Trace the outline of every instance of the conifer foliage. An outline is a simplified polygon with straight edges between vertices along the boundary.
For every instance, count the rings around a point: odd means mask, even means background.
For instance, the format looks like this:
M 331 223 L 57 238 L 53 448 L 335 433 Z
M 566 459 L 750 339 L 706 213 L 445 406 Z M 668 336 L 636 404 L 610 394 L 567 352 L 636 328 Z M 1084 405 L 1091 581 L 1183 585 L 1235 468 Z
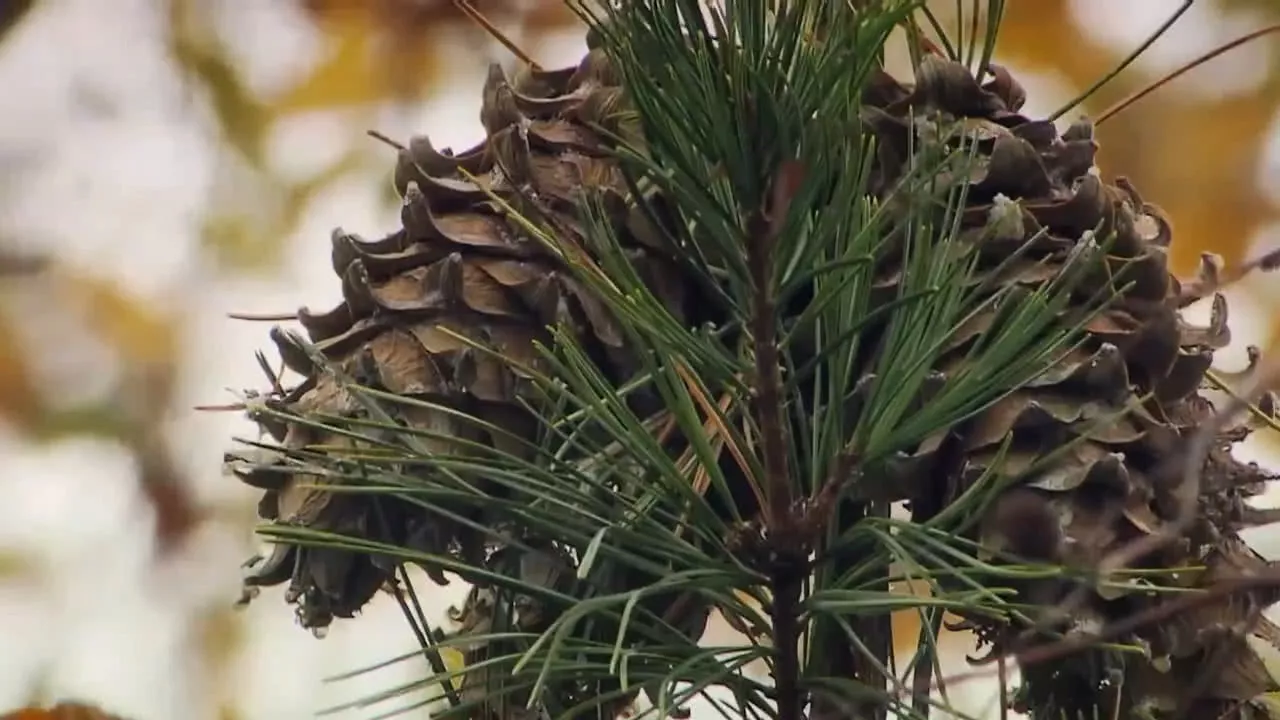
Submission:
M 318 629 L 356 614 L 379 590 L 410 598 L 402 566 L 416 563 L 440 584 L 452 573 L 473 586 L 452 633 L 413 623 L 457 718 L 614 717 L 642 697 L 654 717 L 672 715 L 709 689 L 730 718 L 924 718 L 939 698 L 931 632 L 908 668 L 894 666 L 888 613 L 916 605 L 936 633 L 945 610 L 975 629 L 995 657 L 1020 657 L 1025 681 L 1015 701 L 1035 718 L 1273 717 L 1266 695 L 1278 689 L 1257 649 L 1275 643 L 1276 629 L 1258 614 L 1273 601 L 1267 566 L 1235 533 L 1260 518 L 1243 501 L 1271 476 L 1229 455 L 1251 426 L 1222 419 L 1202 392 L 1211 360 L 1230 335 L 1211 263 L 1196 282 L 1179 282 L 1166 266 L 1172 223 L 1128 183 L 1098 170 L 1093 126 L 1084 118 L 1064 128 L 1020 114 L 1026 92 L 991 56 L 1001 3 L 984 3 L 949 37 L 915 1 L 753 1 L 635 0 L 578 8 L 589 26 L 587 57 L 562 71 L 528 66 L 512 77 L 494 65 L 482 91 L 485 141 L 466 152 L 440 151 L 423 135 L 398 146 L 394 183 L 403 197 L 402 228 L 373 242 L 339 229 L 331 240 L 343 301 L 330 311 L 298 313 L 303 333 L 278 328 L 271 336 L 298 383 L 250 396 L 248 406 L 271 440 L 229 457 L 236 474 L 265 493 L 259 508 L 275 547 L 251 566 L 246 589 L 286 583 L 301 624 Z M 910 83 L 885 72 L 885 42 L 904 27 L 916 58 Z M 744 633 L 741 647 L 705 647 L 698 642 L 713 610 Z M 1183 308 L 1208 297 L 1216 311 L 1205 328 L 1184 321 Z M 890 584 L 910 576 L 930 583 L 929 598 L 901 596 Z M 890 504 L 908 501 L 910 521 L 891 518 Z M 763 659 L 767 680 L 741 670 Z

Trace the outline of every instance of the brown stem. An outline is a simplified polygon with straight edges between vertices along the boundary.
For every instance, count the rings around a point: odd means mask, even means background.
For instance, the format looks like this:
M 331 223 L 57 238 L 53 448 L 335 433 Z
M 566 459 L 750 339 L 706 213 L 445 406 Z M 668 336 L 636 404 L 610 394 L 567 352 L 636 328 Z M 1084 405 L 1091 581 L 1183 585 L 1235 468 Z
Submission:
M 775 667 L 775 687 L 777 698 L 778 720 L 800 720 L 803 716 L 803 701 L 799 686 L 800 673 L 799 652 L 799 606 L 803 577 L 794 564 L 784 561 L 774 573 L 771 583 L 772 602 L 771 618 L 774 635 Z
M 454 0 L 454 5 L 475 22 L 509 51 L 534 69 L 541 69 L 540 65 L 533 60 L 530 56 L 509 38 L 492 22 L 481 13 L 467 0 Z
M 790 162 L 782 167 L 774 181 L 770 205 L 753 216 L 748 224 L 747 263 L 752 285 L 751 316 L 750 320 L 755 370 L 753 379 L 764 476 L 761 480 L 768 506 L 764 508 L 766 524 L 776 537 L 790 510 L 792 495 L 787 463 L 780 356 L 777 335 L 776 290 L 773 286 L 775 250 L 791 202 L 797 189 L 802 171 L 798 163 Z
M 235 320 L 258 322 L 284 322 L 297 320 L 298 315 L 296 312 L 290 313 L 271 313 L 263 314 L 241 313 L 234 312 L 225 314 L 227 318 Z
M 787 469 L 785 428 L 783 427 L 780 360 L 776 334 L 776 303 L 771 286 L 772 264 L 769 249 L 764 247 L 768 242 L 763 233 L 756 233 L 749 259 L 755 292 L 752 301 L 751 321 L 755 367 L 754 386 L 764 474 L 761 480 L 768 506 L 765 510 L 766 525 L 776 531 L 781 528 L 791 504 L 791 491 Z
M 366 134 L 370 137 L 383 143 L 398 151 L 402 151 L 407 149 L 405 145 L 381 132 L 376 130 L 366 130 Z
M 244 403 L 231 403 L 220 405 L 195 405 L 192 409 L 197 411 L 208 412 L 237 412 L 246 410 L 248 406 Z
M 781 365 L 777 334 L 777 303 L 774 273 L 776 247 L 793 199 L 803 175 L 803 168 L 797 161 L 783 163 L 774 179 L 768 204 L 752 215 L 747 224 L 746 260 L 752 285 L 750 325 L 754 357 L 753 390 L 762 457 L 763 477 L 758 479 L 767 505 L 761 508 L 770 543 L 768 564 L 772 594 L 771 616 L 774 633 L 776 658 L 774 679 L 779 720 L 801 720 L 803 703 L 799 688 L 800 668 L 798 653 L 800 595 L 807 566 L 806 552 L 797 552 L 795 537 L 796 524 L 791 516 L 792 492 L 787 453 L 787 435 L 783 402 Z

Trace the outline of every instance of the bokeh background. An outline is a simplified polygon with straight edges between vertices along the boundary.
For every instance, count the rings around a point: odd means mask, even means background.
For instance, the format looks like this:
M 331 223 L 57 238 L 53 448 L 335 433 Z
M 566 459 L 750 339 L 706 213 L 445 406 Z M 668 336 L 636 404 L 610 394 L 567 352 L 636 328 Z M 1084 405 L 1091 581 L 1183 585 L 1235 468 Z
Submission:
M 339 622 L 323 641 L 299 629 L 277 591 L 236 612 L 240 562 L 255 549 L 253 493 L 221 475 L 221 453 L 252 428 L 236 413 L 192 410 L 235 401 L 231 390 L 263 384 L 253 352 L 264 347 L 269 323 L 231 320 L 227 313 L 289 313 L 301 306 L 327 308 L 339 294 L 328 260 L 328 232 L 337 225 L 374 237 L 396 226 L 396 199 L 389 179 L 392 151 L 364 135 L 371 127 L 397 139 L 424 132 L 439 146 L 465 147 L 479 139 L 479 90 L 487 62 L 516 60 L 446 0 L 0 0 L 0 711 L 76 697 L 135 720 L 293 720 L 425 677 L 425 662 L 411 659 L 350 678 L 337 678 L 416 648 L 394 601 L 380 597 L 357 622 Z M 1190 275 L 1202 252 L 1219 253 L 1232 265 L 1280 245 L 1280 36 L 1268 36 L 1195 70 L 1109 121 L 1101 129 L 1103 172 L 1128 176 L 1175 220 L 1175 268 Z M 1028 86 L 1030 114 L 1049 114 L 1116 66 L 1182 4 L 1174 0 L 1010 0 L 997 58 Z M 1280 20 L 1276 0 L 1197 0 L 1176 25 L 1080 111 L 1094 113 L 1216 45 Z M 560 0 L 475 0 L 475 5 L 537 61 L 548 66 L 577 62 L 583 38 Z M 1280 339 L 1280 276 L 1252 276 L 1229 290 L 1235 342 L 1218 363 L 1228 371 L 1242 368 L 1249 343 L 1266 349 Z M 951 701 L 974 714 L 992 713 L 993 689 L 986 680 L 951 688 Z M 445 589 L 420 585 L 437 623 L 466 590 L 457 582 Z M 1280 442 L 1262 435 L 1241 451 L 1280 468 Z M 339 712 L 336 717 L 372 717 L 423 695 L 415 696 Z M 1265 555 L 1280 552 L 1280 533 L 1264 528 L 1250 537 Z M 949 664 L 961 664 L 969 638 L 948 637 Z M 900 636 L 915 637 L 908 613 L 896 621 Z

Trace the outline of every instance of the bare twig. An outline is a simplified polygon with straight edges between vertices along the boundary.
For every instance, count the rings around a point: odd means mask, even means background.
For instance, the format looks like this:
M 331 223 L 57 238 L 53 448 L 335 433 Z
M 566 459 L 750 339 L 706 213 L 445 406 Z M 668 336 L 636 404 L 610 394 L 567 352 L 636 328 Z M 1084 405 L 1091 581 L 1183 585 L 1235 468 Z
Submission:
M 233 312 L 226 315 L 229 319 L 257 322 L 284 322 L 297 320 L 298 316 L 296 312 L 290 313 L 268 313 L 264 314 L 238 313 Z
M 1095 119 L 1095 124 L 1100 125 L 1111 117 L 1123 111 L 1140 100 L 1186 73 L 1215 58 L 1233 49 L 1270 34 L 1280 32 L 1280 24 L 1274 24 L 1252 32 L 1218 47 L 1192 60 L 1106 109 Z M 1188 0 L 1178 14 L 1192 3 Z
M 535 69 L 541 69 L 541 66 L 509 38 L 502 31 L 475 8 L 471 4 L 468 0 L 454 0 L 454 5 L 476 23 L 514 55 Z
M 1046 119 L 1050 121 L 1054 121 L 1092 95 L 1100 88 L 1110 82 L 1145 52 L 1150 46 L 1167 32 L 1191 7 L 1195 0 L 1184 0 L 1181 6 L 1176 10 L 1136 49 L 1120 62 L 1118 66 Z
M 376 130 L 371 129 L 366 131 L 366 135 L 387 145 L 398 151 L 402 151 L 408 148 L 404 145 L 381 132 Z
M 221 405 L 199 405 L 193 406 L 192 410 L 207 412 L 240 412 L 248 409 L 248 405 L 244 403 L 230 403 Z
M 462 703 L 452 678 L 445 676 L 449 671 L 442 657 L 437 644 L 441 637 L 438 630 L 433 631 L 428 624 L 425 614 L 405 565 L 400 564 L 399 573 L 408 599 L 408 603 L 397 586 L 397 599 L 408 622 L 415 631 L 421 628 L 420 643 L 434 672 L 441 677 L 441 686 L 452 707 L 456 707 Z M 408 613 L 411 604 L 414 614 Z

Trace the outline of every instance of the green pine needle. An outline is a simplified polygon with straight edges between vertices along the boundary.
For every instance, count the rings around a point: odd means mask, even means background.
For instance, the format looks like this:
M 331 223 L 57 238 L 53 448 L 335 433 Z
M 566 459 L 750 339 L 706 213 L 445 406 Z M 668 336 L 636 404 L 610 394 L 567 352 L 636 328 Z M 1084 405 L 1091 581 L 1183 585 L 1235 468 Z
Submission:
M 742 673 L 742 665 L 763 658 L 777 674 L 783 666 L 767 638 L 719 648 L 703 648 L 680 631 L 689 621 L 676 608 L 720 612 L 767 635 L 778 597 L 754 608 L 743 596 L 766 597 L 778 583 L 776 568 L 743 552 L 772 488 L 783 484 L 790 498 L 817 504 L 828 489 L 850 501 L 824 509 L 796 611 L 804 647 L 795 683 L 860 707 L 870 703 L 911 718 L 928 709 L 905 695 L 884 651 L 863 637 L 864 623 L 903 609 L 1007 617 L 1018 615 L 1001 588 L 1044 571 L 981 561 L 977 545 L 959 536 L 1005 478 L 983 477 L 941 515 L 919 524 L 888 519 L 894 464 L 904 462 L 928 439 L 953 429 L 1032 380 L 1073 347 L 1086 320 L 1109 300 L 1101 295 L 1080 315 L 1063 313 L 1090 256 L 1078 256 L 1048 289 L 992 288 L 979 262 L 978 241 L 961 233 L 960 218 L 976 150 L 957 133 L 929 147 L 914 147 L 909 169 L 886 194 L 871 190 L 877 149 L 862 115 L 863 90 L 893 30 L 930 25 L 949 53 L 972 64 L 990 59 L 1002 2 L 977 3 L 950 41 L 935 18 L 914 1 L 730 0 L 710 11 L 694 0 L 637 0 L 580 10 L 621 76 L 644 143 L 626 142 L 616 151 L 639 210 L 656 219 L 653 197 L 665 198 L 676 218 L 664 228 L 691 283 L 699 284 L 724 320 L 715 327 L 690 327 L 670 312 L 634 266 L 602 200 L 590 198 L 582 206 L 583 247 L 498 197 L 491 199 L 555 254 L 611 313 L 636 374 L 622 383 L 606 374 L 568 328 L 553 328 L 536 367 L 520 365 L 529 416 L 542 431 L 534 443 L 461 410 L 378 390 L 340 373 L 300 337 L 292 341 L 330 373 L 363 411 L 362 419 L 292 418 L 346 440 L 351 447 L 289 449 L 288 462 L 335 492 L 404 498 L 431 517 L 482 533 L 497 551 L 488 559 L 429 553 L 287 526 L 263 530 L 278 539 L 429 565 L 492 589 L 495 607 L 484 633 L 444 638 L 440 646 L 486 647 L 469 670 L 488 668 L 483 696 L 558 718 L 586 717 L 592 708 L 644 693 L 658 718 L 715 688 L 729 693 L 739 717 L 789 717 L 778 688 Z M 762 448 L 771 433 L 761 399 L 756 338 L 762 297 L 770 297 L 782 379 L 777 409 L 785 426 L 785 477 L 771 470 Z M 940 367 L 962 327 L 986 313 L 995 319 L 957 367 Z M 530 577 L 522 560 L 550 547 L 564 551 L 569 567 L 551 581 Z M 850 676 L 834 651 L 837 645 L 874 661 L 882 680 Z M 456 429 L 415 428 L 401 419 L 410 411 L 449 413 Z M 906 597 L 889 586 L 905 572 L 935 585 L 932 598 Z M 757 227 L 770 223 L 768 271 L 761 283 Z M 800 170 L 781 207 L 776 203 L 784 168 Z M 536 633 L 520 626 L 530 607 L 550 621 Z M 410 691 L 406 686 L 360 702 L 361 707 Z M 455 670 L 417 685 L 460 681 Z M 437 713 L 464 718 L 467 702 Z M 497 352 L 470 340 L 475 353 Z M 264 403 L 255 412 L 282 415 Z

